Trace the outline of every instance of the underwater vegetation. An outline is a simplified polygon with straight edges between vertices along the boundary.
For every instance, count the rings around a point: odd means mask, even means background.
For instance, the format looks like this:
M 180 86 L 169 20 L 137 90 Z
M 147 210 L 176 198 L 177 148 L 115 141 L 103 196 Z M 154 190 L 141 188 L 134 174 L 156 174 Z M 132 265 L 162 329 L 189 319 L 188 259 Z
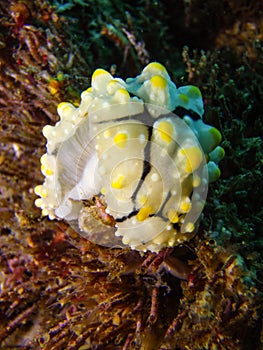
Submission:
M 0 343 L 2 349 L 44 349 L 48 350 L 71 349 L 181 349 L 260 349 L 262 345 L 262 206 L 262 137 L 263 63 L 262 40 L 263 10 L 261 1 L 248 2 L 240 0 L 214 1 L 126 1 L 22 1 L 0 0 L 0 292 Z M 68 101 L 78 108 L 80 92 L 90 86 L 92 72 L 97 68 L 104 68 L 116 77 L 137 76 L 150 61 L 158 61 L 165 65 L 176 86 L 196 85 L 201 91 L 204 103 L 204 122 L 217 128 L 221 132 L 225 158 L 220 162 L 221 178 L 210 186 L 206 203 L 196 235 L 183 244 L 156 252 L 140 252 L 127 248 L 110 248 L 97 245 L 82 237 L 64 221 L 48 220 L 35 205 L 34 187 L 45 180 L 40 170 L 40 159 L 46 150 L 42 129 L 46 124 L 54 125 L 59 119 L 56 110 L 59 102 Z M 89 205 L 92 211 L 99 206 L 96 198 Z

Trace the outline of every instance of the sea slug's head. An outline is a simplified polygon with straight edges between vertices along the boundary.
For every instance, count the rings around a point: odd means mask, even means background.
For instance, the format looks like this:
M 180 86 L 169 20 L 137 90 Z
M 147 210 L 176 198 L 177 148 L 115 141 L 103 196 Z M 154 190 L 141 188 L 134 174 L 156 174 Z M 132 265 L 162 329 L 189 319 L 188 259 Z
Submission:
M 47 140 L 47 153 L 41 157 L 41 169 L 45 179 L 44 183 L 35 188 L 35 193 L 40 197 L 36 201 L 36 206 L 41 207 L 43 215 L 48 215 L 50 219 L 58 218 L 68 220 L 76 230 L 89 239 L 106 246 L 125 245 L 137 250 L 159 252 L 162 248 L 178 245 L 192 237 L 196 232 L 198 223 L 206 198 L 208 183 L 217 179 L 220 174 L 218 163 L 224 156 L 224 151 L 219 145 L 222 137 L 217 129 L 204 123 L 202 119 L 203 111 L 203 103 L 200 90 L 194 86 L 177 87 L 171 80 L 165 68 L 155 61 L 146 67 L 139 76 L 125 80 L 114 78 L 104 69 L 97 69 L 92 76 L 91 87 L 82 93 L 80 106 L 76 108 L 72 104 L 63 102 L 58 106 L 59 122 L 54 126 L 47 125 L 43 129 L 43 133 Z

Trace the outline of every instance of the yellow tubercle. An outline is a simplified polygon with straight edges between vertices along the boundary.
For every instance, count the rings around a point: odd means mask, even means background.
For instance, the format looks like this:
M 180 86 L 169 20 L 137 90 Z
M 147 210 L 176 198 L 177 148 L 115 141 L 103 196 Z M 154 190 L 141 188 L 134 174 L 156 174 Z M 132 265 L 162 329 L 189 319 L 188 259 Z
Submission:
M 161 121 L 158 125 L 157 130 L 158 134 L 161 139 L 167 143 L 171 143 L 174 130 L 172 123 L 171 123 L 167 121 Z
M 42 191 L 42 187 L 44 186 L 41 185 L 39 185 L 35 187 L 34 190 L 35 194 L 39 196 L 41 196 Z
M 43 200 L 40 198 L 39 198 L 35 200 L 35 206 L 39 208 L 41 208 L 43 203 Z
M 131 242 L 130 241 L 129 237 L 125 236 L 122 238 L 122 240 L 123 244 L 127 245 Z
M 120 103 L 125 103 L 129 102 L 130 98 L 130 96 L 127 90 L 123 88 L 121 88 L 116 91 L 114 96 L 114 100 L 118 101 Z
M 150 79 L 150 81 L 151 83 L 154 88 L 165 89 L 167 87 L 167 83 L 166 79 L 161 76 L 157 75 L 156 75 L 154 76 Z
M 55 215 L 51 213 L 53 212 L 49 209 L 45 208 L 43 209 L 42 210 L 42 215 L 45 216 L 49 216 L 49 219 L 53 220 L 54 218 L 55 220 Z
M 188 95 L 189 97 L 194 99 L 201 98 L 202 96 L 201 92 L 199 88 L 195 86 L 190 86 L 188 91 Z
M 47 198 L 48 197 L 48 193 L 46 189 L 44 188 L 43 188 L 41 193 L 41 197 L 43 198 Z
M 55 173 L 50 169 L 46 169 L 45 171 L 46 175 L 51 176 Z
M 66 102 L 62 102 L 58 105 L 57 110 L 58 113 L 61 118 L 67 118 L 67 119 L 72 115 L 75 110 L 75 107 L 70 103 Z
M 148 196 L 144 195 L 141 195 L 140 199 L 139 197 L 139 204 L 141 205 L 145 205 L 148 199 Z
M 119 147 L 122 148 L 124 148 L 125 147 L 127 143 L 128 135 L 125 133 L 118 133 L 114 138 L 114 144 Z
M 48 139 L 48 138 L 50 135 L 54 127 L 50 126 L 51 125 L 47 125 L 43 127 L 42 132 L 44 136 L 44 137 Z
M 167 216 L 170 222 L 173 223 L 177 223 L 179 219 L 178 216 L 177 211 L 173 209 L 170 209 L 168 212 Z
M 101 77 L 103 75 L 109 75 L 109 74 L 106 70 L 99 68 L 100 69 L 96 69 L 93 74 L 92 77 L 92 79 L 96 79 L 97 77 Z
M 105 85 L 110 81 L 113 79 L 110 73 L 106 71 L 103 69 L 96 69 L 92 76 L 91 84 L 93 88 L 94 93 L 96 93 L 96 91 L 99 91 L 103 86 L 106 87 Z
M 114 179 L 111 183 L 111 187 L 116 189 L 120 189 L 124 187 L 125 181 L 125 177 L 122 175 L 118 175 L 117 178 Z
M 166 68 L 161 64 L 157 62 L 153 62 L 149 64 L 144 68 L 144 72 L 152 71 L 156 73 L 157 72 L 158 72 L 162 73 L 167 74 Z
M 120 90 L 121 84 L 119 82 L 113 79 L 113 80 L 110 81 L 107 85 L 107 90 L 108 94 L 113 95 L 119 88 Z
M 181 211 L 185 213 L 189 211 L 191 207 L 191 203 L 189 198 L 188 200 L 186 200 L 182 201 L 180 207 Z
M 44 164 L 41 165 L 41 170 L 43 174 L 48 176 L 52 176 L 54 173 L 51 169 L 47 168 L 46 168 Z
M 189 99 L 187 95 L 183 94 L 179 94 L 178 97 L 179 101 L 183 103 L 184 104 L 188 104 L 189 103 Z
M 137 214 L 136 217 L 138 221 L 143 221 L 149 217 L 149 216 L 152 212 L 152 207 L 150 206 L 145 206 L 141 208 Z
M 209 161 L 208 165 L 208 169 L 209 181 L 212 182 L 216 181 L 220 176 L 221 174 L 221 172 L 219 168 L 216 164 L 213 164 L 212 168 Z
M 101 187 L 101 191 L 100 189 L 101 194 L 105 195 L 106 193 L 107 192 L 105 187 L 103 187 L 102 189 Z
M 217 145 L 221 142 L 222 136 L 218 129 L 217 129 L 213 127 L 209 130 L 213 137 L 215 141 L 215 145 Z
M 173 247 L 175 244 L 175 237 L 172 238 L 167 242 L 169 247 Z
M 47 198 L 48 194 L 46 189 L 41 185 L 39 185 L 35 187 L 34 190 L 35 194 L 43 198 Z
M 195 187 L 195 188 L 199 186 L 201 184 L 201 180 L 199 176 L 195 176 L 193 179 L 193 187 Z
M 105 130 L 103 133 L 104 138 L 107 139 L 111 136 L 111 132 L 108 128 L 108 130 Z
M 47 159 L 48 157 L 46 153 L 42 155 L 40 159 L 41 164 L 45 164 L 47 161 Z
M 185 228 L 186 232 L 189 232 L 190 233 L 194 231 L 195 227 L 194 223 L 190 222 L 186 224 Z
M 186 162 L 186 168 L 185 168 L 187 173 L 190 173 L 197 169 L 200 165 L 202 161 L 203 157 L 203 154 L 201 150 L 198 146 L 192 146 L 194 147 L 184 148 L 180 150 L 180 154 L 185 156 L 187 157 Z
M 158 236 L 153 239 L 153 243 L 159 246 L 160 246 L 164 243 L 166 239 L 165 235 L 161 234 L 158 235 Z

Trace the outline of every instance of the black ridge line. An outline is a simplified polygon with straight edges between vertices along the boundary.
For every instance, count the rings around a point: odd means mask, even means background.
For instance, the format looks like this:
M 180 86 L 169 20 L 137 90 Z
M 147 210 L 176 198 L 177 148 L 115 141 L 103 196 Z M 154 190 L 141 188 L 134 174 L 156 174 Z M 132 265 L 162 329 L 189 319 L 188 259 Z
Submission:
M 135 208 L 135 200 L 138 193 L 143 183 L 143 182 L 150 171 L 151 170 L 150 155 L 150 151 L 151 143 L 150 143 L 152 135 L 153 128 L 152 126 L 148 126 L 148 138 L 147 143 L 144 149 L 144 154 L 143 171 L 140 179 L 135 190 L 134 191 L 131 197 L 132 200 L 134 204 L 134 210 Z
M 92 122 L 95 124 L 110 123 L 114 122 L 118 122 L 132 120 L 141 121 L 142 118 L 145 120 L 145 117 L 148 124 L 149 122 L 149 125 L 153 125 L 153 124 L 155 120 L 150 114 L 147 109 L 145 105 L 144 107 L 144 111 L 141 113 L 140 113 L 133 115 L 129 115 L 122 117 L 109 120 L 103 120 L 96 122 Z
M 148 126 L 148 138 L 147 143 L 144 149 L 144 156 L 143 169 L 141 177 L 137 185 L 137 186 L 132 195 L 131 198 L 133 202 L 133 211 L 126 216 L 116 219 L 116 222 L 122 222 L 129 218 L 133 217 L 137 214 L 139 210 L 136 209 L 135 202 L 136 197 L 143 183 L 143 182 L 150 171 L 151 170 L 150 159 L 150 149 L 151 145 L 150 143 L 152 135 L 153 128 L 152 126 Z
M 146 124 L 148 131 L 148 138 L 147 143 L 144 149 L 144 156 L 143 171 L 140 179 L 137 186 L 132 195 L 131 198 L 133 202 L 133 211 L 126 216 L 121 217 L 116 219 L 116 222 L 123 222 L 128 219 L 136 215 L 139 211 L 135 206 L 136 197 L 146 177 L 149 173 L 151 169 L 150 160 L 150 147 L 151 147 L 150 143 L 153 131 L 153 124 L 157 119 L 153 118 L 145 106 L 144 107 L 144 112 L 135 115 L 131 115 L 115 119 L 114 118 L 114 122 L 124 121 L 125 120 L 134 120 L 141 121 L 142 117 L 145 125 Z M 163 220 L 167 221 L 167 219 L 163 217 L 161 213 L 167 201 L 170 198 L 171 194 L 170 191 L 167 195 L 166 199 L 159 210 L 158 213 L 150 215 L 150 217 L 155 216 L 161 217 Z M 113 121 L 99 121 L 94 124 L 100 124 L 109 122 Z M 173 115 L 169 112 L 166 117 L 172 117 Z
M 192 110 L 191 109 L 187 109 L 183 107 L 179 106 L 178 106 L 171 112 L 175 114 L 182 119 L 185 116 L 190 116 L 194 121 L 201 119 L 200 115 Z
M 162 212 L 164 208 L 164 207 L 169 199 L 170 199 L 171 195 L 171 194 L 170 190 L 165 199 L 166 200 L 164 200 L 162 205 L 158 211 L 158 212 L 154 215 L 159 217 L 161 218 L 165 221 L 168 221 L 168 219 L 167 219 L 162 216 Z

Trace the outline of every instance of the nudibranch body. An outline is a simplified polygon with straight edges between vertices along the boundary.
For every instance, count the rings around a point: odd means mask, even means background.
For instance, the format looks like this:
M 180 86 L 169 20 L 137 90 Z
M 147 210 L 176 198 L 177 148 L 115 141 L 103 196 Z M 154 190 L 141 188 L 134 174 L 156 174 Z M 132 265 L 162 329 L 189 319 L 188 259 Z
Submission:
M 114 245 L 116 241 L 113 237 L 119 237 L 123 244 L 137 250 L 158 252 L 163 248 L 177 245 L 191 238 L 196 231 L 198 219 L 202 211 L 206 197 L 208 182 L 216 180 L 220 174 L 218 163 L 224 155 L 223 149 L 218 145 L 222 139 L 219 130 L 202 122 L 203 104 L 200 90 L 194 86 L 177 87 L 171 80 L 165 68 L 156 61 L 146 66 L 139 76 L 125 80 L 112 77 L 110 73 L 102 69 L 98 69 L 93 73 L 91 87 L 81 93 L 81 102 L 78 108 L 69 103 L 62 103 L 58 106 L 59 122 L 54 126 L 47 125 L 43 129 L 43 133 L 47 140 L 47 153 L 41 157 L 41 169 L 45 179 L 44 184 L 36 187 L 35 192 L 40 197 L 36 201 L 36 206 L 41 207 L 43 215 L 48 215 L 50 219 L 59 218 L 64 219 L 73 224 L 78 231 L 89 239 L 95 238 L 96 243 Z M 91 215 L 87 202 L 95 196 L 100 199 L 100 209 L 105 205 L 106 209 L 104 213 L 112 218 L 114 225 L 108 225 Z

